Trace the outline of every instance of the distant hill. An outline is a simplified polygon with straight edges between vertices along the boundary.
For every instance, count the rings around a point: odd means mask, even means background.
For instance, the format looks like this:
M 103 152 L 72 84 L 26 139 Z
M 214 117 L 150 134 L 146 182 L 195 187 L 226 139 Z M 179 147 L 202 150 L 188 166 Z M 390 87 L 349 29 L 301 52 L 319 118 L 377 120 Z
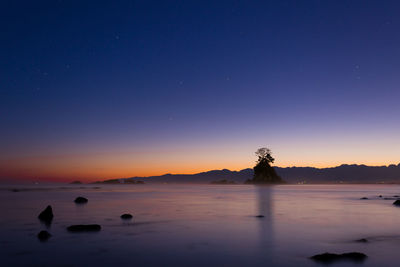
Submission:
M 284 168 L 278 167 L 274 167 L 278 174 L 288 183 L 309 183 L 313 184 L 320 183 L 400 183 L 400 164 L 396 165 L 382 166 L 350 165 L 345 164 L 336 167 L 328 168 L 298 167 L 290 167 Z M 139 181 L 143 181 L 147 183 L 210 183 L 214 181 L 224 180 L 233 181 L 237 183 L 244 183 L 247 179 L 251 179 L 253 175 L 253 169 L 248 168 L 240 171 L 231 171 L 226 169 L 220 170 L 215 170 L 194 174 L 167 174 L 159 176 L 123 178 L 107 180 L 100 183 L 115 183 L 120 182 L 131 183 Z

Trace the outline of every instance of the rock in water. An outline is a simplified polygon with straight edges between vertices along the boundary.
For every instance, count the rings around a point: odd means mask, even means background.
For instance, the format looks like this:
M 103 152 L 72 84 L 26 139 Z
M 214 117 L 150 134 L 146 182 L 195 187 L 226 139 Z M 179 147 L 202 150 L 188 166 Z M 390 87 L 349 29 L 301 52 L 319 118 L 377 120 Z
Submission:
M 38 217 L 39 219 L 47 224 L 50 224 L 52 222 L 53 216 L 52 207 L 49 205 L 48 205 L 45 210 L 44 210 L 40 213 Z
M 356 240 L 356 242 L 363 243 L 368 243 L 368 240 L 365 238 L 360 239 Z
M 73 225 L 68 227 L 67 230 L 71 232 L 96 232 L 101 230 L 101 226 L 97 224 L 90 224 L 88 225 Z
M 130 214 L 123 214 L 119 217 L 121 217 L 121 219 L 128 220 L 132 219 L 134 217 Z
M 266 216 L 262 215 L 258 215 L 254 217 L 258 218 L 264 218 Z
M 360 200 L 368 200 L 368 198 L 367 197 L 364 197 L 360 198 Z
M 45 231 L 41 231 L 37 236 L 40 241 L 43 242 L 47 241 L 52 235 L 49 232 Z
M 78 197 L 73 201 L 77 204 L 84 204 L 88 202 L 88 199 L 83 197 Z
M 344 260 L 356 262 L 362 262 L 368 257 L 365 254 L 357 252 L 349 252 L 351 253 L 336 254 L 330 253 L 326 253 L 315 255 L 309 258 L 311 259 L 318 262 L 325 263 L 331 263 Z
M 395 200 L 397 201 L 393 202 L 393 205 L 400 206 L 400 200 Z

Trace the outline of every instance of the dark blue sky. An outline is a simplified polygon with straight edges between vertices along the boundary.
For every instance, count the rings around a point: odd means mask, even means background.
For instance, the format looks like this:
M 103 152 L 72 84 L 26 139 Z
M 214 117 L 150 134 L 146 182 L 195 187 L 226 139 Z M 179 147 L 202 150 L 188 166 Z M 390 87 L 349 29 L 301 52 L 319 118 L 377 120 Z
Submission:
M 216 167 L 240 168 L 251 164 L 253 152 L 259 146 L 270 146 L 275 153 L 278 165 L 303 165 L 326 166 L 345 162 L 390 163 L 398 161 L 400 127 L 399 123 L 400 19 L 400 3 L 395 1 L 79 1 L 2 1 L 0 5 L 1 44 L 0 73 L 1 150 L 0 165 L 3 176 L 58 176 L 90 177 L 101 166 L 106 166 L 104 171 L 109 177 L 116 168 L 110 162 L 117 159 L 123 174 L 130 175 L 184 170 L 188 172 Z M 81 170 L 76 173 L 67 173 L 71 168 Z

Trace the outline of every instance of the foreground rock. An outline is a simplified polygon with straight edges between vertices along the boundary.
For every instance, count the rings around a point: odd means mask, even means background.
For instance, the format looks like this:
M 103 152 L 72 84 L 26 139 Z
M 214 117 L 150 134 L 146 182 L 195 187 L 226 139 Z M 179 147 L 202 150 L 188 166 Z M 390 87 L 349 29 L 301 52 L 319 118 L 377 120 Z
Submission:
M 88 225 L 73 225 L 68 227 L 67 230 L 70 232 L 96 232 L 101 230 L 101 226 L 97 224 L 90 224 Z
M 362 262 L 368 257 L 365 254 L 357 252 L 349 252 L 351 253 L 336 254 L 330 253 L 326 253 L 315 255 L 309 258 L 311 259 L 318 262 L 325 263 L 331 263 L 339 261 L 347 261 L 358 262 Z
M 83 197 L 78 197 L 73 201 L 77 204 L 86 204 L 88 201 L 88 199 Z
M 45 231 L 41 231 L 37 236 L 40 241 L 43 242 L 47 241 L 52 235 L 49 232 Z
M 132 219 L 134 217 L 130 214 L 123 214 L 119 217 L 121 217 L 121 219 L 128 220 Z
M 397 201 L 393 202 L 393 205 L 398 206 L 400 206 L 400 200 L 395 200 Z
M 51 224 L 52 220 L 54 216 L 53 217 L 52 207 L 49 205 L 48 205 L 45 210 L 42 211 L 38 216 L 39 219 L 43 222 L 47 224 Z

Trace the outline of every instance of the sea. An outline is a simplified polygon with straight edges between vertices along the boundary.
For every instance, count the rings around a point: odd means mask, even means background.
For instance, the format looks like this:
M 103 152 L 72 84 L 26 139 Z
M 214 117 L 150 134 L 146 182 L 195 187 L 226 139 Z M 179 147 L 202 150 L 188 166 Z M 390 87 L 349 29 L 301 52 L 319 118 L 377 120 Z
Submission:
M 314 255 L 327 252 L 332 253 L 361 252 L 368 256 L 364 262 L 339 261 L 330 266 L 400 266 L 400 208 L 392 204 L 400 193 L 400 185 L 285 185 L 267 186 L 245 185 L 185 185 L 181 184 L 107 185 L 63 185 L 57 184 L 37 185 L 0 185 L 0 266 L 242 266 L 322 266 L 309 258 Z M 67 231 L 67 227 L 76 224 L 101 224 L 101 232 L 73 233 Z M 48 205 L 52 206 L 54 218 L 50 225 L 43 224 L 37 216 Z M 52 235 L 45 243 L 39 240 L 36 235 L 44 229 Z M 89 203 L 78 205 L 73 200 L 79 196 L 87 198 Z M 132 220 L 121 220 L 120 215 L 128 212 L 134 216 Z M 364 238 L 368 242 L 358 242 Z

